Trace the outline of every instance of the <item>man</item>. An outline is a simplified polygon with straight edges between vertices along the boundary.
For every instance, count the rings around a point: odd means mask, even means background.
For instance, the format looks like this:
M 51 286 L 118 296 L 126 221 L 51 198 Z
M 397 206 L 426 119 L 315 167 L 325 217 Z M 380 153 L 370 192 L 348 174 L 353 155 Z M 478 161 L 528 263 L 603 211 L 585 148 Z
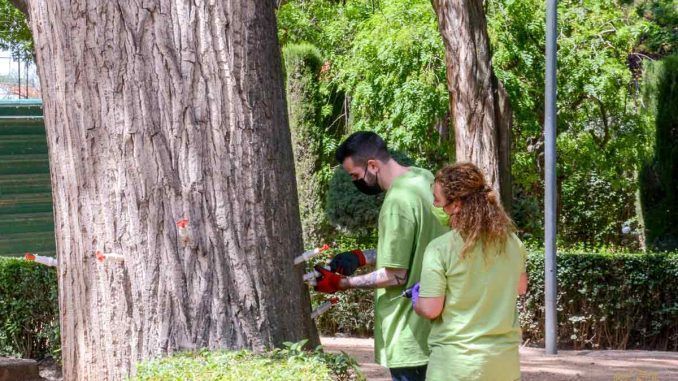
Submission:
M 316 287 L 317 291 L 331 293 L 352 288 L 375 289 L 375 358 L 378 363 L 389 368 L 394 381 L 412 381 L 425 379 L 428 356 L 427 340 L 431 323 L 415 314 L 408 299 L 400 297 L 403 291 L 419 281 L 424 250 L 430 241 L 446 232 L 447 228 L 440 223 L 433 211 L 433 200 L 431 188 L 434 178 L 430 172 L 419 168 L 402 166 L 391 157 L 384 142 L 377 134 L 370 132 L 356 132 L 346 139 L 337 150 L 336 159 L 352 178 L 355 185 L 361 192 L 372 195 L 387 191 L 379 214 L 377 251 L 353 251 L 339 254 L 330 262 L 330 271 L 317 267 L 321 275 Z M 375 271 L 364 275 L 350 277 L 359 266 L 375 264 Z

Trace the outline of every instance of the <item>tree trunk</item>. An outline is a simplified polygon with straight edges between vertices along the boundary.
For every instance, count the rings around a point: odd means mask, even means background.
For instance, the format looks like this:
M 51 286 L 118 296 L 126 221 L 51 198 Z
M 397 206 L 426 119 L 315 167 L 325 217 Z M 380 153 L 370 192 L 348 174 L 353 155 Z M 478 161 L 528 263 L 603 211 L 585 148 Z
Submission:
M 484 170 L 494 189 L 500 194 L 505 208 L 510 209 L 512 199 L 510 165 L 510 134 L 512 117 L 510 106 L 506 92 L 495 76 L 491 64 L 491 54 L 482 0 L 465 0 L 461 1 L 443 0 L 431 0 L 438 18 L 439 30 L 443 38 L 446 50 L 447 81 L 450 94 L 450 108 L 455 131 L 456 153 L 456 160 L 473 162 Z
M 310 317 L 310 301 L 299 270 L 292 267 L 292 258 L 302 250 L 299 213 L 273 0 L 255 2 L 242 0 L 185 2 L 161 1 L 137 3 L 29 0 L 28 10 L 44 97 L 44 115 L 48 136 L 59 271 L 62 348 L 65 380 L 122 380 L 134 371 L 135 362 L 182 349 L 207 348 L 252 348 L 259 351 L 287 340 L 319 339 Z M 97 261 L 96 251 L 109 257 Z M 186 228 L 181 230 L 181 219 L 188 219 Z

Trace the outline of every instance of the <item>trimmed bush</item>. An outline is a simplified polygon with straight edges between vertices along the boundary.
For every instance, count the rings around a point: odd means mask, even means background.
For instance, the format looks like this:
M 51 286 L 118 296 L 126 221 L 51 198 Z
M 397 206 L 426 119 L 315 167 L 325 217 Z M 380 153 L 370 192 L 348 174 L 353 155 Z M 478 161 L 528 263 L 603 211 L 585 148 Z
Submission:
M 197 353 L 183 353 L 165 358 L 143 363 L 138 366 L 137 375 L 133 380 L 138 381 L 198 380 L 205 381 L 215 380 L 224 381 L 256 381 L 254 380 L 289 381 L 305 380 L 312 381 L 332 381 L 365 380 L 360 372 L 356 361 L 345 354 L 331 354 L 325 353 L 319 348 L 311 352 L 301 350 L 306 341 L 297 343 L 286 343 L 286 349 L 276 349 L 267 353 L 258 354 L 247 351 L 201 351 Z
M 56 269 L 18 259 L 0 257 L 0 356 L 7 356 L 29 358 L 42 358 L 48 355 L 58 358 L 60 351 L 59 320 Z
M 653 254 L 558 254 L 558 329 L 560 346 L 568 348 L 678 350 L 678 300 L 675 295 L 678 288 L 678 253 L 657 253 Z M 524 340 L 529 340 L 533 343 L 543 344 L 544 294 L 544 262 L 542 253 L 532 253 L 528 259 L 529 293 L 520 303 L 521 321 Z
M 323 237 L 329 234 L 331 230 L 323 210 L 323 202 L 327 186 L 327 181 L 322 174 L 323 160 L 323 139 L 325 132 L 321 122 L 322 117 L 318 78 L 322 64 L 321 55 L 317 48 L 309 44 L 289 44 L 283 50 L 286 73 L 286 93 L 294 159 L 300 214 L 305 247 L 313 247 L 320 243 Z

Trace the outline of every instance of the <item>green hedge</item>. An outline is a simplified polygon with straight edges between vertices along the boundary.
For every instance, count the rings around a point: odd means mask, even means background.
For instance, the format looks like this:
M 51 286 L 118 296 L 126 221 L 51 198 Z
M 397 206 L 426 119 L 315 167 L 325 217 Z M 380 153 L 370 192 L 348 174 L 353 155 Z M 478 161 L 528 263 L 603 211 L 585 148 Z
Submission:
M 668 254 L 580 254 L 558 253 L 558 299 L 559 345 L 564 348 L 678 350 L 678 301 L 675 294 L 678 289 L 678 253 Z M 321 333 L 328 335 L 339 333 L 358 335 L 370 335 L 373 326 L 372 293 L 353 290 L 340 296 L 341 303 L 317 320 Z M 520 316 L 524 340 L 529 340 L 530 344 L 543 345 L 544 333 L 543 329 L 544 307 L 543 280 L 544 276 L 543 253 L 531 253 L 528 258 L 529 287 L 528 294 L 519 301 Z M 325 296 L 313 294 L 314 300 L 321 300 Z
M 286 343 L 286 347 L 265 353 L 257 354 L 247 351 L 202 351 L 194 353 L 184 353 L 143 363 L 138 366 L 136 375 L 133 381 L 156 381 L 183 380 L 256 381 L 260 380 L 283 381 L 332 381 L 365 380 L 358 367 L 357 361 L 345 354 L 334 354 L 324 353 L 319 347 L 312 351 L 302 351 L 305 341 L 297 343 Z
M 324 197 L 327 187 L 327 180 L 322 172 L 323 162 L 323 138 L 325 132 L 321 122 L 322 118 L 322 109 L 319 80 L 320 70 L 323 63 L 320 51 L 313 45 L 304 43 L 300 44 L 289 44 L 282 48 L 286 74 L 286 91 L 290 130 L 292 139 L 299 204 L 299 210 L 302 224 L 303 238 L 305 245 L 310 246 L 318 245 L 324 236 L 330 234 L 331 230 L 324 212 L 323 203 Z
M 48 355 L 58 358 L 60 349 L 58 305 L 57 292 L 57 278 L 55 269 L 20 259 L 4 258 L 0 257 L 0 356 L 10 356 L 28 358 L 42 358 Z
M 574 348 L 678 350 L 678 300 L 676 296 L 678 288 L 678 253 L 657 253 L 653 254 L 559 254 L 557 259 L 558 275 L 558 308 L 559 342 L 562 347 Z M 520 303 L 523 338 L 539 344 L 543 343 L 544 293 L 544 276 L 543 253 L 534 253 L 529 256 L 528 267 L 530 285 L 528 294 Z

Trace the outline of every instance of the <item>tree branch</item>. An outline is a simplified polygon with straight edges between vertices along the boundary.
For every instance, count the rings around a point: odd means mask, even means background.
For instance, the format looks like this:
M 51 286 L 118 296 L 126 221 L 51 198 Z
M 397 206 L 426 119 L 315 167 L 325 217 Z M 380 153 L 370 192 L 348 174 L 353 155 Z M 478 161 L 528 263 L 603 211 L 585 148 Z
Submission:
M 18 9 L 28 17 L 29 16 L 28 9 L 28 0 L 9 0 L 10 4 L 11 3 Z

